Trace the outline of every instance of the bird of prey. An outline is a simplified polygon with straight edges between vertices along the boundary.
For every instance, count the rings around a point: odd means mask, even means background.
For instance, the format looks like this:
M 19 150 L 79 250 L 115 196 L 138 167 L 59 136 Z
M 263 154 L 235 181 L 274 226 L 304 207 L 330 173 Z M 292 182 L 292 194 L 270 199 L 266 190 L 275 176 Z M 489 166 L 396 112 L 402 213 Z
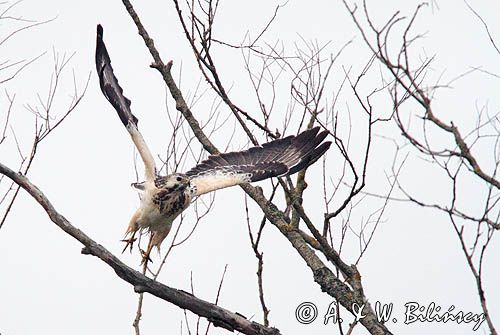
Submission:
M 150 252 L 155 245 L 157 249 L 169 233 L 173 220 L 186 209 L 195 197 L 212 191 L 244 183 L 254 182 L 273 177 L 291 175 L 311 165 L 327 151 L 332 142 L 323 142 L 327 135 L 326 131 L 320 132 L 318 127 L 307 130 L 296 136 L 289 136 L 243 151 L 212 155 L 185 173 L 176 173 L 165 176 L 157 175 L 154 159 L 138 128 L 138 120 L 131 112 L 131 102 L 125 96 L 113 72 L 110 59 L 103 40 L 103 27 L 97 25 L 97 40 L 95 60 L 101 88 L 104 95 L 114 108 L 130 135 L 141 157 L 145 167 L 145 182 L 131 184 L 142 192 L 140 206 L 133 215 L 125 234 L 127 243 L 123 251 L 132 246 L 137 232 L 151 234 L 148 247 L 143 256 L 143 262 L 147 262 Z

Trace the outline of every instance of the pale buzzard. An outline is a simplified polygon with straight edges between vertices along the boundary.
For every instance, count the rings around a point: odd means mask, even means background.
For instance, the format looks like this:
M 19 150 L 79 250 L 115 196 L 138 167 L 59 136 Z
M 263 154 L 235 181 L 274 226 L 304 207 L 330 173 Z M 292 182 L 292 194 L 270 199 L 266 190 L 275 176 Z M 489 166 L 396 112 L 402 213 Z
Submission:
M 149 233 L 151 235 L 148 247 L 143 258 L 147 260 L 153 246 L 159 247 L 169 232 L 173 221 L 180 213 L 188 207 L 194 197 L 212 191 L 244 183 L 259 181 L 268 178 L 293 174 L 315 162 L 328 150 L 332 142 L 322 142 L 327 135 L 326 131 L 320 132 L 318 127 L 307 130 L 296 136 L 289 136 L 243 151 L 213 155 L 185 173 L 176 173 L 165 176 L 157 176 L 154 159 L 137 127 L 138 120 L 131 112 L 130 101 L 125 97 L 113 72 L 110 59 L 103 41 L 103 28 L 98 24 L 97 30 L 96 65 L 102 92 L 117 112 L 120 119 L 130 134 L 145 165 L 145 181 L 132 185 L 143 192 L 139 209 L 133 215 L 126 232 L 127 246 L 132 246 L 137 231 Z

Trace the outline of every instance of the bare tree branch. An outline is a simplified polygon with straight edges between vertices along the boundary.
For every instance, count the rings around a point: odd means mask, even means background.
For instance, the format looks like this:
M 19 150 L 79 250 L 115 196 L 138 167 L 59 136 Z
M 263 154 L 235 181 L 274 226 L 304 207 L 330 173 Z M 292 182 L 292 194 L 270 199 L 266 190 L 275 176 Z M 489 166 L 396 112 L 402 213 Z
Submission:
M 332 258 L 338 261 L 336 266 L 341 265 L 353 290 L 333 273 L 307 244 L 299 232 L 288 224 L 285 214 L 281 211 L 263 195 L 262 190 L 247 184 L 242 184 L 242 188 L 259 206 L 269 221 L 283 234 L 296 250 L 311 270 L 315 280 L 324 291 L 336 299 L 349 311 L 353 314 L 353 303 L 364 307 L 366 316 L 360 321 L 371 334 L 390 334 L 389 330 L 381 323 L 377 319 L 374 312 L 363 293 L 361 282 L 361 277 L 355 266 L 349 266 L 344 263 L 330 250 Z M 172 62 L 164 64 L 152 40 L 142 24 L 129 0 L 121 0 L 135 24 L 141 37 L 142 37 L 154 60 L 152 67 L 160 72 L 170 92 L 176 103 L 176 108 L 185 118 L 198 140 L 209 153 L 216 154 L 220 152 L 206 136 L 187 105 L 171 74 Z M 300 210 L 300 206 L 295 208 Z
M 149 293 L 161 299 L 174 304 L 206 318 L 216 326 L 224 328 L 231 331 L 237 331 L 247 334 L 263 335 L 280 334 L 277 329 L 265 327 L 255 322 L 250 321 L 238 314 L 230 312 L 216 305 L 200 299 L 186 292 L 169 287 L 154 280 L 149 278 L 124 264 L 115 256 L 102 246 L 94 241 L 83 232 L 74 226 L 61 214 L 57 211 L 46 196 L 33 184 L 24 176 L 15 172 L 1 163 L 0 164 L 0 173 L 8 177 L 31 195 L 44 209 L 52 221 L 64 231 L 84 245 L 81 253 L 95 256 L 110 266 L 121 279 L 133 285 L 135 292 L 140 293 Z
M 433 57 L 420 59 L 418 65 L 412 66 L 411 49 L 413 43 L 422 36 L 410 37 L 416 21 L 426 3 L 419 4 L 411 17 L 407 19 L 398 12 L 394 13 L 381 28 L 376 27 L 371 18 L 365 1 L 363 1 L 363 13 L 359 15 L 357 6 L 350 6 L 343 0 L 345 6 L 367 45 L 376 57 L 389 73 L 391 78 L 389 92 L 392 100 L 394 113 L 393 117 L 404 138 L 438 169 L 442 170 L 451 185 L 449 204 L 445 205 L 430 202 L 424 199 L 418 199 L 410 194 L 399 181 L 397 177 L 399 173 L 393 171 L 394 179 L 407 200 L 423 207 L 436 209 L 447 214 L 456 232 L 471 272 L 475 278 L 478 295 L 491 334 L 497 334 L 489 313 L 482 278 L 483 258 L 493 236 L 499 227 L 498 191 L 500 187 L 500 182 L 497 176 L 499 161 L 497 150 L 500 137 L 498 130 L 498 117 L 488 117 L 483 121 L 479 112 L 475 128 L 465 135 L 453 121 L 447 122 L 437 115 L 431 106 L 435 91 L 441 85 L 425 86 L 424 81 Z M 460 195 L 457 186 L 465 175 L 477 177 L 477 201 L 484 202 L 484 210 L 480 215 L 467 214 L 468 210 L 463 210 L 458 200 Z M 408 101 L 416 102 L 421 108 L 423 116 L 419 117 L 422 123 L 421 135 L 403 121 L 403 105 Z M 488 172 L 479 162 L 479 150 L 471 150 L 482 138 L 493 138 L 492 152 L 494 152 L 495 160 Z M 398 25 L 402 26 L 402 40 L 397 55 L 391 54 L 388 49 L 388 40 L 394 35 L 393 30 Z M 445 133 L 451 144 L 442 148 L 442 143 L 436 141 L 428 134 Z M 472 241 L 467 243 L 464 225 L 460 227 L 457 221 L 468 222 L 467 229 L 474 231 Z M 466 1 L 470 10 L 479 17 L 485 26 L 491 41 L 492 38 L 485 23 Z M 481 249 L 478 261 L 473 258 L 474 252 Z M 491 130 L 490 134 L 481 133 L 488 126 Z M 359 16 L 363 16 L 367 23 L 363 25 Z M 454 79 L 449 83 L 465 76 L 467 72 Z M 485 187 L 487 191 L 483 197 Z
M 489 39 L 491 43 L 497 52 L 499 54 L 500 54 L 500 50 L 495 41 L 491 33 L 487 24 L 481 16 L 481 15 L 477 13 L 471 5 L 465 0 L 464 1 L 467 6 L 476 17 L 480 20 L 484 27 L 487 33 Z

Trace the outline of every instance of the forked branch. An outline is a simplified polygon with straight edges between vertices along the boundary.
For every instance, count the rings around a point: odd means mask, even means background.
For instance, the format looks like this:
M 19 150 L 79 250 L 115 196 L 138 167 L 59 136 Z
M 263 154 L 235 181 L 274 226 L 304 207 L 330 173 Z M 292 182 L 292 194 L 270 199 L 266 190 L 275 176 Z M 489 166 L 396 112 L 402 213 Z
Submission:
M 49 200 L 38 187 L 31 183 L 28 178 L 12 170 L 0 162 L 0 174 L 5 175 L 31 195 L 43 208 L 53 222 L 64 231 L 84 245 L 81 253 L 95 256 L 111 267 L 120 278 L 134 286 L 134 290 L 139 293 L 145 292 L 176 305 L 183 309 L 189 310 L 196 314 L 206 318 L 215 326 L 224 328 L 231 331 L 237 331 L 245 334 L 254 335 L 277 335 L 281 333 L 275 328 L 265 327 L 255 322 L 248 320 L 239 314 L 231 312 L 216 305 L 200 299 L 184 291 L 172 288 L 147 277 L 139 272 L 127 266 L 101 245 L 96 242 L 79 229 L 74 226 L 61 214 L 57 211 Z

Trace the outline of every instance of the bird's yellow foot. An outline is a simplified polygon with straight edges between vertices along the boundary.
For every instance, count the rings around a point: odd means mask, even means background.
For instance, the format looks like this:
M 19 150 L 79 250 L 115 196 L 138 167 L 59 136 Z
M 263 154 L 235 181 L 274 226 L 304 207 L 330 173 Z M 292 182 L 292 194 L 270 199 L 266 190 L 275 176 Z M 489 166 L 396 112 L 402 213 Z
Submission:
M 147 265 L 148 262 L 151 262 L 152 264 L 152 261 L 150 257 L 150 253 L 151 249 L 147 250 L 149 251 L 145 251 L 141 249 L 140 248 L 141 253 L 143 258 L 142 257 L 141 265 Z
M 136 235 L 134 234 L 128 239 L 124 239 L 120 241 L 125 242 L 126 242 L 126 244 L 123 250 L 122 249 L 122 253 L 126 251 L 128 247 L 129 248 L 131 253 L 133 248 L 133 243 L 137 240 L 134 236 Z

